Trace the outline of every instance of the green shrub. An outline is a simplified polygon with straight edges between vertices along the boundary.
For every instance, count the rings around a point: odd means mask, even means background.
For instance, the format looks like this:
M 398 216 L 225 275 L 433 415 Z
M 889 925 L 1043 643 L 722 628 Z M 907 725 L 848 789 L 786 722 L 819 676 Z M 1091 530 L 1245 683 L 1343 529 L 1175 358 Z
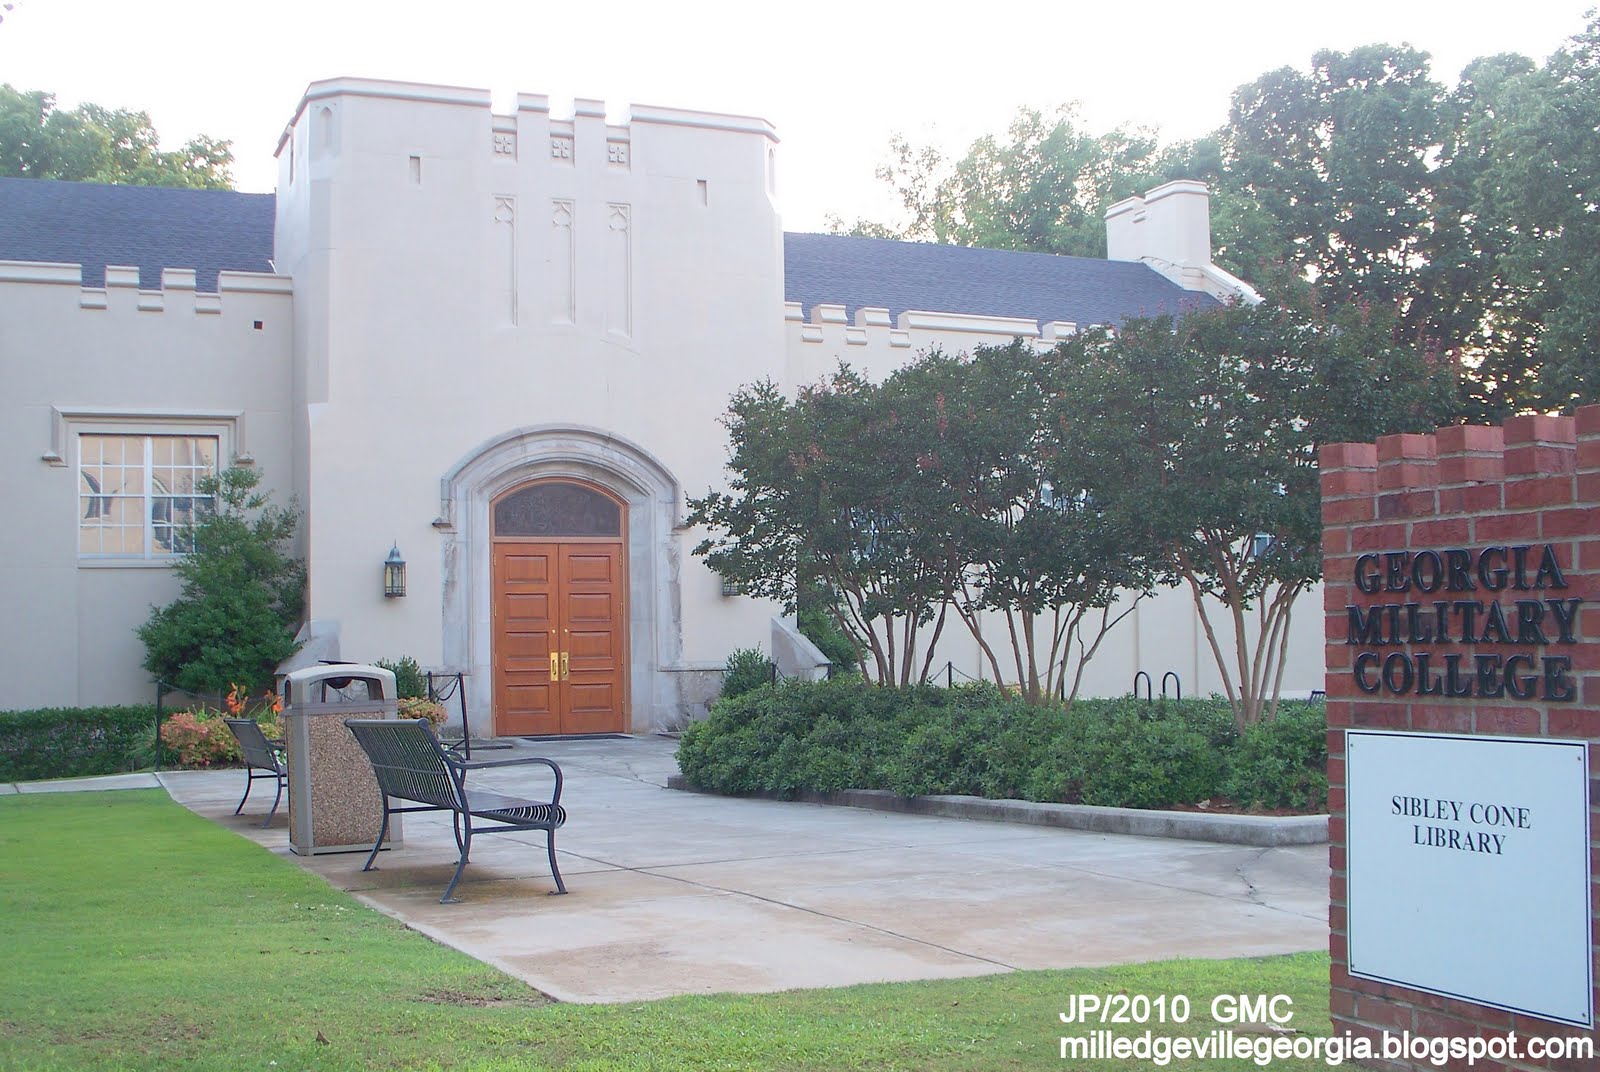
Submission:
M 725 698 L 736 697 L 769 684 L 774 681 L 775 665 L 759 648 L 744 648 L 733 651 L 727 658 L 720 697 Z
M 1232 769 L 1224 794 L 1243 806 L 1325 810 L 1328 795 L 1326 714 L 1324 704 L 1307 702 L 1281 702 L 1276 721 L 1250 727 L 1242 736 L 1232 759 Z
M 1082 712 L 1075 728 L 1076 748 L 1071 751 L 1073 802 L 1107 806 L 1155 808 L 1210 799 L 1219 794 L 1226 771 L 1224 754 L 1179 712 L 1185 705 L 1177 703 L 1146 705 L 1130 699 L 1095 713 Z
M 305 572 L 303 563 L 289 555 L 298 523 L 295 511 L 271 506 L 267 495 L 256 490 L 261 478 L 260 470 L 229 468 L 216 476 L 203 478 L 196 486 L 200 495 L 216 495 L 216 507 L 184 532 L 195 550 L 176 559 L 172 569 L 182 581 L 181 595 L 165 608 L 155 608 L 136 632 L 146 648 L 145 666 L 158 679 L 192 694 L 224 694 L 240 683 L 249 691 L 270 686 L 275 668 L 301 646 L 294 638 L 303 603 Z
M 831 614 L 819 607 L 801 608 L 797 615 L 797 622 L 800 632 L 815 645 L 830 661 L 837 671 L 850 671 L 856 667 L 856 647 Z
M 153 759 L 155 710 L 151 704 L 82 708 L 0 711 L 0 782 L 121 773 L 150 765 Z
M 427 684 L 425 676 L 416 660 L 409 656 L 404 656 L 399 659 L 392 661 L 380 659 L 374 665 L 390 671 L 395 675 L 397 699 L 427 698 Z
M 1320 708 L 1287 704 L 1277 723 L 1256 728 L 1243 742 L 1234 735 L 1229 705 L 1218 698 L 1145 704 L 1129 698 L 1079 701 L 1071 709 L 1031 707 L 987 685 L 953 688 L 883 689 L 853 677 L 821 682 L 787 682 L 719 700 L 708 719 L 688 727 L 678 752 L 679 769 L 694 785 L 725 793 L 769 792 L 787 797 L 803 790 L 888 789 L 903 795 L 954 794 L 1144 808 L 1190 804 L 1228 795 L 1246 807 L 1317 807 L 1326 801 L 1325 734 Z

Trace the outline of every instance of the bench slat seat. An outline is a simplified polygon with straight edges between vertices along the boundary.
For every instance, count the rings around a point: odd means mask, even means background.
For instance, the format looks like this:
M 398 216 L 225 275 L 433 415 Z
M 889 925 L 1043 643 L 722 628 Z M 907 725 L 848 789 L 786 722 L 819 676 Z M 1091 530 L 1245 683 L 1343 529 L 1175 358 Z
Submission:
M 472 790 L 469 795 L 470 803 L 470 813 L 475 816 L 498 819 L 510 822 L 522 823 L 563 825 L 566 820 L 566 812 L 560 805 L 537 803 L 532 803 L 522 799 L 482 790 Z
M 460 853 L 455 873 L 441 898 L 441 903 L 454 903 L 453 893 L 468 861 L 472 836 L 477 833 L 501 833 L 524 830 L 541 830 L 546 833 L 548 855 L 557 894 L 566 892 L 557 864 L 554 843 L 555 832 L 568 818 L 559 801 L 564 780 L 559 765 L 544 757 L 526 757 L 507 760 L 464 762 L 438 741 L 428 720 L 347 719 L 345 723 L 369 757 L 383 800 L 384 810 L 379 835 L 363 870 L 371 870 L 387 835 L 390 814 L 441 810 L 452 811 L 454 832 Z M 541 763 L 551 769 L 555 785 L 550 800 L 532 800 L 483 789 L 469 789 L 465 778 L 470 770 Z M 483 819 L 495 825 L 476 825 L 473 819 Z

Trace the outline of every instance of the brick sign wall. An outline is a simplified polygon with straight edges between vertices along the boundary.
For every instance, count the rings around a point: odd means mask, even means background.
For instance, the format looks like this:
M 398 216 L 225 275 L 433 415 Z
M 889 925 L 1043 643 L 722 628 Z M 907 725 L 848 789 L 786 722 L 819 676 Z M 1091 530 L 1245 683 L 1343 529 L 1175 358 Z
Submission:
M 1591 1034 L 1573 1000 L 1574 982 L 1592 1024 L 1594 980 L 1600 976 L 1597 876 L 1600 867 L 1600 779 L 1588 782 L 1588 815 L 1580 801 L 1585 777 L 1600 774 L 1600 405 L 1571 417 L 1520 416 L 1499 427 L 1451 427 L 1430 435 L 1396 435 L 1371 444 L 1335 444 L 1322 449 L 1329 743 L 1331 1000 L 1335 1029 L 1376 1037 L 1382 1031 L 1428 1036 Z M 1351 958 L 1352 945 L 1392 924 L 1401 946 L 1419 929 L 1459 911 L 1472 930 L 1389 956 Z M 1434 876 L 1502 875 L 1508 884 L 1492 919 L 1475 901 L 1485 883 L 1467 879 L 1445 881 L 1424 904 L 1405 900 Z M 1546 1005 L 1536 976 L 1546 967 L 1568 979 Z M 1524 752 L 1561 776 L 1516 775 Z M 1528 1013 L 1529 1009 L 1561 1008 L 1566 1025 Z M 1566 921 L 1548 936 L 1537 928 L 1564 912 Z M 1473 759 L 1491 759 L 1476 774 Z

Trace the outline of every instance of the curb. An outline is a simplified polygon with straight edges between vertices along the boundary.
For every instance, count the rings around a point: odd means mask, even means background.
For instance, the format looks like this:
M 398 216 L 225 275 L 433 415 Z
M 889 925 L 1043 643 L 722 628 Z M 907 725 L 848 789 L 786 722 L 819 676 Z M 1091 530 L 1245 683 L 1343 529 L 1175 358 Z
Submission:
M 1266 847 L 1324 844 L 1328 843 L 1328 816 L 1262 816 L 1195 813 L 1006 800 L 957 795 L 905 797 L 888 790 L 849 790 L 826 793 L 799 790 L 791 799 L 807 803 L 855 807 L 880 811 L 1024 824 L 1085 831 Z M 670 789 L 718 795 L 694 786 L 682 775 L 671 775 L 666 786 Z M 740 796 L 775 800 L 784 798 L 764 791 Z
M 139 773 L 90 776 L 60 779 L 46 779 L 11 783 L 11 792 L 20 795 L 32 795 L 50 793 L 156 788 L 164 788 L 155 771 Z

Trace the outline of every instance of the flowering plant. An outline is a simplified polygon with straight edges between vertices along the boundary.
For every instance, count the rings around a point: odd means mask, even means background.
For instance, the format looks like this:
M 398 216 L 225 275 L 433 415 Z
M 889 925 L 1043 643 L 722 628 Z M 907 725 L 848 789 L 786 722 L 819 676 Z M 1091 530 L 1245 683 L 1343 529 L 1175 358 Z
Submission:
M 427 718 L 436 729 L 444 724 L 447 716 L 443 705 L 425 698 L 403 698 L 398 701 L 398 714 L 403 719 Z
M 280 697 L 270 692 L 255 698 L 250 697 L 248 686 L 234 683 L 223 701 L 224 711 L 217 711 L 201 706 L 167 715 L 161 723 L 160 737 L 163 748 L 181 767 L 200 768 L 239 763 L 242 759 L 237 741 L 221 716 L 236 718 L 255 718 L 268 740 L 282 739 L 281 714 L 283 705 Z
M 251 702 L 247 686 L 234 682 L 224 702 L 230 717 L 246 717 Z M 283 703 L 280 695 L 270 690 L 265 692 L 257 703 L 256 718 L 260 718 L 269 711 L 272 715 L 280 715 L 283 709 Z
M 160 735 L 162 744 L 182 767 L 199 768 L 238 762 L 241 758 L 236 740 L 224 722 L 203 709 L 176 712 L 162 722 Z

